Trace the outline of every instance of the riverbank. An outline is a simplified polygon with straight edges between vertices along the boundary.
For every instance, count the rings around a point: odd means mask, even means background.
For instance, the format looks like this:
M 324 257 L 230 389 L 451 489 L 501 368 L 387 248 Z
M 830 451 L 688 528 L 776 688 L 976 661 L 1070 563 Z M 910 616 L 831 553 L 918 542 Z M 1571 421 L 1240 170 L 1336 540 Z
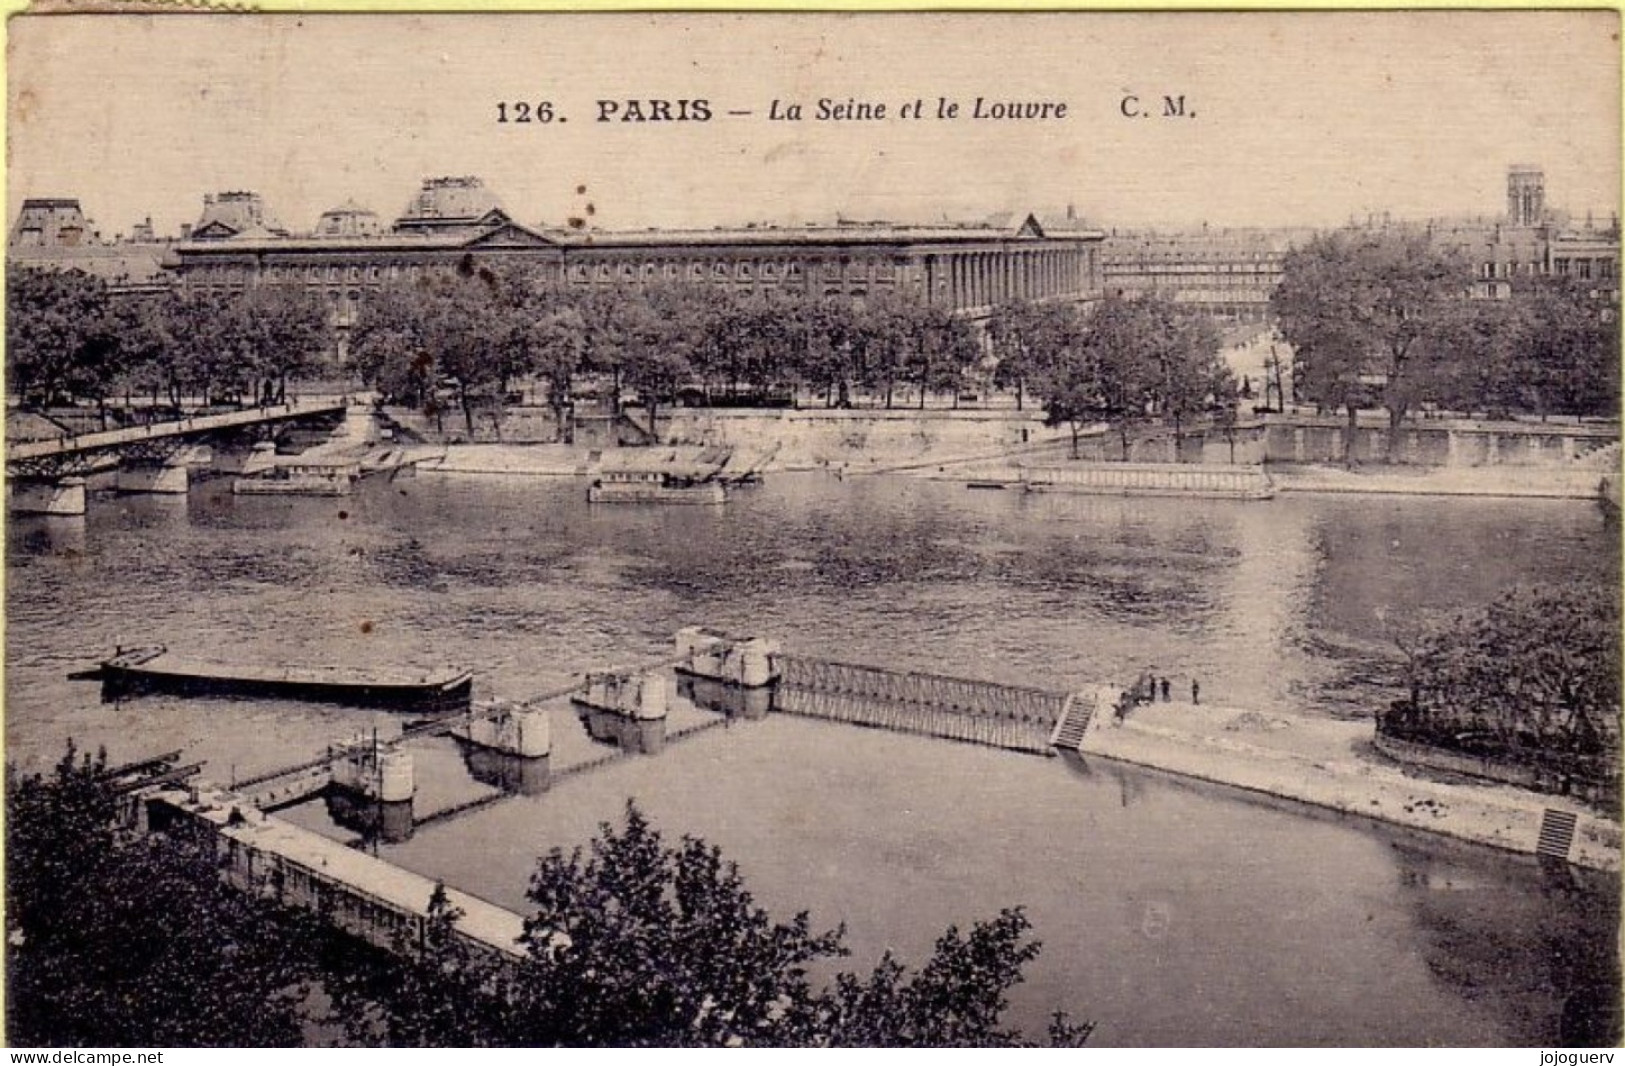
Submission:
M 1566 468 L 1352 468 L 1268 464 L 1263 467 L 1276 492 L 1588 499 L 1598 498 L 1601 477 L 1595 470 Z M 847 476 L 890 474 L 963 483 L 986 483 L 1021 487 L 1031 466 L 1065 467 L 1066 443 L 1053 441 L 1031 444 L 1009 452 L 990 454 L 986 450 L 897 461 L 896 457 L 876 457 L 865 460 L 775 459 L 764 468 L 768 474 L 819 469 Z M 587 476 L 602 459 L 586 448 L 560 444 L 460 444 L 403 446 L 403 465 L 415 465 L 420 471 L 449 474 L 566 477 Z M 1202 464 L 1165 464 L 1170 471 L 1202 471 Z
M 1621 827 L 1588 808 L 1564 798 L 1491 783 L 1449 782 L 1412 775 L 1374 752 L 1370 745 L 1371 723 L 1261 713 L 1232 708 L 1184 703 L 1155 703 L 1138 707 L 1120 724 L 1106 704 L 1094 716 L 1078 748 L 1081 756 L 1098 756 L 1525 854 L 1534 854 L 1545 810 L 1573 813 L 1577 821 L 1569 861 L 1580 866 L 1611 872 L 1621 870 Z
M 1599 471 L 1575 465 L 1546 467 L 1445 467 L 1319 466 L 1288 464 L 1269 464 L 1266 468 L 1278 492 L 1350 493 L 1355 494 L 1595 499 L 1600 497 L 1603 476 Z

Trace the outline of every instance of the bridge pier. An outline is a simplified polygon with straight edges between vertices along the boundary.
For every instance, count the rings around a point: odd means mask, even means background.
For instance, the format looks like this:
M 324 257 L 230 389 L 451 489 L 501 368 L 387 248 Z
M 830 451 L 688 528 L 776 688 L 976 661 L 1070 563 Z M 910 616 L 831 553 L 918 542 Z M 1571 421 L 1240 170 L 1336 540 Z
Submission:
M 754 688 L 772 685 L 780 676 L 780 646 L 778 642 L 763 638 L 737 638 L 703 626 L 689 626 L 678 631 L 675 640 L 679 672 L 747 688 Z
M 8 491 L 10 511 L 15 514 L 62 516 L 84 516 L 87 510 L 85 478 L 77 476 L 67 476 L 58 478 L 31 478 L 21 477 L 10 479 Z
M 337 787 L 383 803 L 410 802 L 415 794 L 414 764 L 410 753 L 385 746 L 376 745 L 370 740 L 363 739 L 345 743 L 332 749 L 331 769 L 332 783 Z
M 550 754 L 551 742 L 550 720 L 546 710 L 522 705 L 503 705 L 493 713 L 490 708 L 470 709 L 465 720 L 450 728 L 451 735 L 472 745 L 497 752 L 529 759 L 544 758 Z
M 667 702 L 665 678 L 662 674 L 619 671 L 589 675 L 582 689 L 572 697 L 593 739 L 617 744 L 625 750 L 654 755 L 663 749 L 666 735 Z
M 141 464 L 127 467 L 120 466 L 115 475 L 115 491 L 122 493 L 132 493 L 170 495 L 185 495 L 189 490 L 190 470 L 186 464 L 160 465 Z

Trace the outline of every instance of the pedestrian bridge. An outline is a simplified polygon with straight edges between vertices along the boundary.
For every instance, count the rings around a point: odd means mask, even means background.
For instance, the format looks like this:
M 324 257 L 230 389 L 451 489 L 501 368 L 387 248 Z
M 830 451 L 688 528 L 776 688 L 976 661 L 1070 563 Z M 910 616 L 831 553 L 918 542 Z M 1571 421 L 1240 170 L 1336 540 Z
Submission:
M 347 397 L 325 397 L 214 414 L 193 416 L 177 420 L 67 436 L 9 443 L 5 454 L 9 476 L 56 476 L 86 472 L 92 459 L 116 453 L 122 456 L 134 453 L 142 456 L 179 447 L 189 439 L 221 432 L 329 416 L 342 416 L 349 406 Z
M 213 441 L 265 439 L 280 426 L 298 424 L 335 428 L 344 418 L 349 407 L 348 397 L 325 397 L 93 432 L 7 443 L 6 466 L 11 508 L 15 513 L 72 516 L 86 513 L 86 475 L 117 466 L 128 468 L 120 478 L 122 491 L 185 493 L 187 483 L 185 454 L 195 445 Z

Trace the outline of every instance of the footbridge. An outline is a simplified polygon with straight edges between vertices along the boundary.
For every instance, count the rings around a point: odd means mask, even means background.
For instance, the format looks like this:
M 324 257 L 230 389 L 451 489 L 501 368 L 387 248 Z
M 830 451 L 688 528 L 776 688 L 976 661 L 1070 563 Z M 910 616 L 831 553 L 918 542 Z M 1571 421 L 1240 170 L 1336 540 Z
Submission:
M 212 414 L 202 414 L 164 422 L 34 440 L 7 442 L 6 471 L 13 486 L 12 507 L 18 512 L 65 515 L 84 514 L 84 476 L 95 471 L 122 464 L 160 472 L 177 468 L 177 457 L 192 446 L 226 438 L 260 437 L 288 424 L 337 426 L 349 407 L 348 397 L 323 397 Z
M 1082 716 L 1069 693 L 916 671 L 907 671 L 793 655 L 780 656 L 780 674 L 772 708 L 779 712 L 1037 754 L 1053 754 L 1054 736 L 1069 719 Z

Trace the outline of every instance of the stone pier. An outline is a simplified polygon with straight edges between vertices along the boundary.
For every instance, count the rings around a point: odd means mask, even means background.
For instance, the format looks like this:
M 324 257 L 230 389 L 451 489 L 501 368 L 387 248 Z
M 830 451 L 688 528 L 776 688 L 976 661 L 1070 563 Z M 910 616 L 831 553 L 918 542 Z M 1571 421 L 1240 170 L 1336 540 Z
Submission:
M 551 746 L 550 720 L 546 710 L 521 704 L 503 704 L 471 709 L 464 721 L 452 727 L 451 735 L 472 745 L 505 754 L 528 758 L 544 758 L 550 754 Z
M 663 750 L 666 732 L 667 704 L 667 678 L 664 674 L 633 671 L 616 671 L 589 675 L 583 688 L 571 697 L 594 739 L 615 744 L 625 750 L 653 754 Z
M 121 493 L 131 493 L 173 495 L 184 495 L 189 491 L 190 483 L 189 467 L 183 464 L 169 465 L 139 465 L 120 467 L 115 475 L 115 490 Z
M 369 799 L 385 803 L 410 803 L 415 793 L 415 779 L 412 755 L 408 752 L 375 743 L 366 739 L 358 739 L 334 747 L 331 752 L 330 772 L 333 785 Z
M 701 626 L 690 626 L 678 631 L 675 640 L 679 672 L 747 688 L 767 686 L 777 681 L 780 673 L 781 648 L 777 642 L 764 638 L 739 638 Z
M 9 508 L 13 514 L 63 516 L 83 516 L 87 511 L 86 483 L 84 477 L 66 476 L 67 477 L 34 479 L 18 477 L 9 481 Z

